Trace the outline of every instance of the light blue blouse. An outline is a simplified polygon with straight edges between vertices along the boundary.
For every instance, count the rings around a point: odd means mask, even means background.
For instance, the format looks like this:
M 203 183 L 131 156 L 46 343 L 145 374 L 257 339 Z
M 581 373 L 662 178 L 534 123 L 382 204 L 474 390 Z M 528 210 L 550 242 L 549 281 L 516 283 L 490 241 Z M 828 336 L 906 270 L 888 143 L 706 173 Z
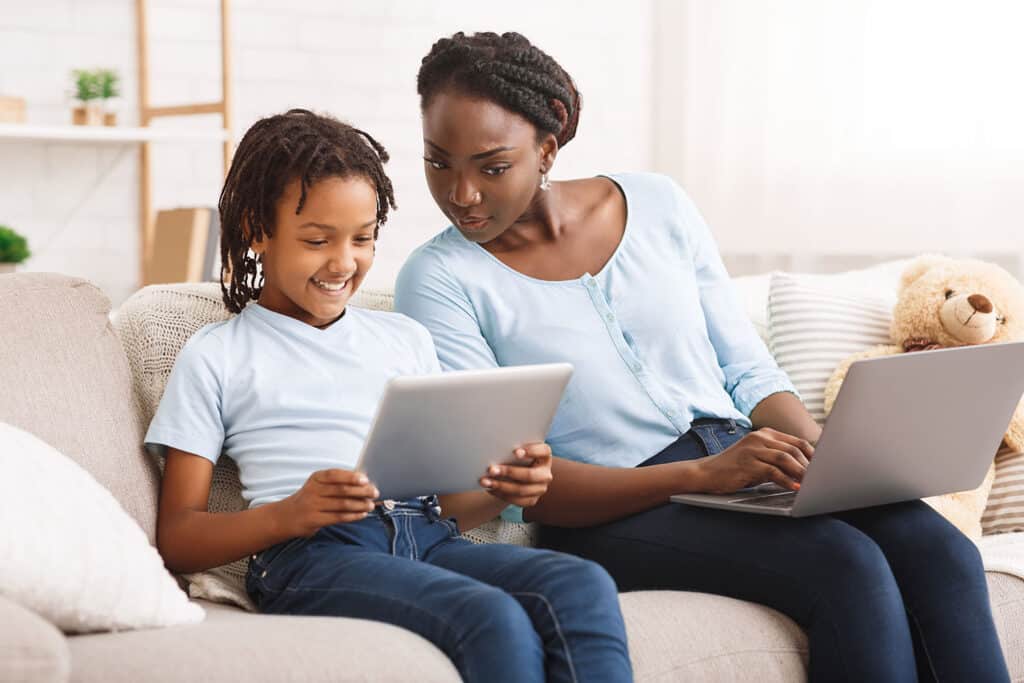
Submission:
M 417 249 L 403 267 L 396 284 L 395 309 L 422 323 L 432 334 L 442 367 L 448 370 L 566 361 L 576 367 L 547 438 L 556 456 L 599 465 L 632 467 L 656 454 L 689 430 L 692 421 L 701 417 L 731 418 L 750 427 L 749 414 L 760 401 L 774 392 L 797 392 L 785 374 L 780 370 L 746 316 L 732 286 L 708 227 L 688 196 L 669 177 L 653 174 L 609 175 L 624 194 L 627 210 L 626 233 L 602 271 L 566 281 L 544 281 L 516 272 L 451 226 Z

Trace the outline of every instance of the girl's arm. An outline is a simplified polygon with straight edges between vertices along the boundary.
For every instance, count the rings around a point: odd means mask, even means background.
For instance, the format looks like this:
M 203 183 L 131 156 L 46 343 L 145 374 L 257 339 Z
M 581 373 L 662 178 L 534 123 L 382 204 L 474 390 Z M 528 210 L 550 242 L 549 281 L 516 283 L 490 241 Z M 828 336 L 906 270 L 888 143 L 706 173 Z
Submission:
M 552 480 L 551 466 L 553 460 L 550 447 L 545 443 L 536 443 L 517 448 L 514 455 L 521 464 L 501 465 L 492 465 L 480 480 L 480 484 L 486 490 L 439 496 L 443 515 L 455 518 L 461 531 L 472 529 L 494 518 L 506 507 L 511 504 L 526 508 L 533 506 L 545 495 Z
M 207 507 L 214 465 L 206 458 L 168 447 L 158 512 L 157 546 L 169 570 L 179 573 L 195 572 L 222 565 L 263 550 L 277 543 L 299 536 L 308 536 L 324 525 L 360 520 L 372 509 L 377 490 L 361 474 L 344 470 L 326 470 L 315 472 L 298 492 L 283 500 L 236 513 L 209 513 Z

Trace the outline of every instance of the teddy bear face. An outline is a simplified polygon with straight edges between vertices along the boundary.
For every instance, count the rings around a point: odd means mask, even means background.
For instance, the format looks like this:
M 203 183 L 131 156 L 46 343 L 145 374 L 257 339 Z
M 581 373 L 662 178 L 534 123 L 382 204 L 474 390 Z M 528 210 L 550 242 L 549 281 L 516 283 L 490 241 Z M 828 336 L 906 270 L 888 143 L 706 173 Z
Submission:
M 891 330 L 893 342 L 906 350 L 918 348 L 947 347 L 1024 340 L 1024 286 L 1003 269 L 993 264 L 969 259 L 952 259 L 944 257 L 922 257 L 909 266 L 903 276 Z

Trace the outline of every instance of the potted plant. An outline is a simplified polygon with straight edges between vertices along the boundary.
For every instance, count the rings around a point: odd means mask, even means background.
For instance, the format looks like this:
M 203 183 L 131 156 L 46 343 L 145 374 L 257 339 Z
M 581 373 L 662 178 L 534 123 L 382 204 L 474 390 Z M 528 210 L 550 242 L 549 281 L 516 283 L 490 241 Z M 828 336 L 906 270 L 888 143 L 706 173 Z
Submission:
M 120 97 L 120 79 L 119 75 L 115 70 L 107 69 L 101 69 L 95 72 L 99 82 L 100 96 L 103 103 L 103 124 L 107 126 L 112 126 L 116 125 L 116 121 L 117 113 L 111 109 L 110 99 Z
M 26 260 L 30 255 L 26 239 L 10 227 L 0 225 L 0 274 L 14 272 L 18 264 Z
M 102 110 L 98 101 L 101 96 L 101 88 L 100 81 L 95 71 L 85 70 L 76 70 L 72 72 L 75 88 L 75 97 L 81 104 L 73 109 L 72 121 L 74 125 L 100 125 L 102 121 Z

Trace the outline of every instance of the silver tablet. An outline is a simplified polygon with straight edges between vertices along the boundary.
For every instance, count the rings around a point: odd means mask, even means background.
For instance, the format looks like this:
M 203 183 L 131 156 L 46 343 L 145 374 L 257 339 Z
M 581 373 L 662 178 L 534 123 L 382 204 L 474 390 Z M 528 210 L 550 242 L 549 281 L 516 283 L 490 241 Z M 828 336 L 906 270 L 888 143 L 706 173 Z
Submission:
M 479 481 L 491 464 L 512 462 L 514 448 L 525 444 L 544 441 L 573 369 L 568 362 L 443 373 L 436 375 L 397 377 L 386 386 L 357 465 L 379 489 L 381 498 L 399 500 L 421 495 L 454 493 L 479 489 Z

